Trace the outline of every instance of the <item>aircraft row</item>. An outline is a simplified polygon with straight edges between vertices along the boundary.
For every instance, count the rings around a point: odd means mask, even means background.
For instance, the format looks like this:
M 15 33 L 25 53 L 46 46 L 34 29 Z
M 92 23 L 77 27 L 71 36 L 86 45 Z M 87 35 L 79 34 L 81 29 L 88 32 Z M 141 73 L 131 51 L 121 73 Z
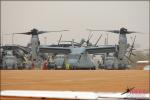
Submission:
M 53 31 L 39 31 L 36 29 L 32 29 L 31 31 L 22 33 L 16 33 L 14 34 L 19 34 L 32 35 L 31 39 L 31 43 L 26 47 L 25 47 L 18 45 L 9 45 L 1 46 L 1 56 L 2 56 L 0 60 L 1 69 L 100 69 L 98 68 L 105 69 L 128 69 L 129 67 L 129 62 L 133 62 L 130 59 L 131 55 L 136 55 L 131 51 L 135 50 L 134 45 L 135 40 L 136 36 L 134 39 L 132 44 L 131 45 L 127 43 L 127 39 L 126 34 L 137 33 L 134 31 L 129 31 L 125 28 L 120 28 L 120 30 L 89 30 L 92 31 L 104 31 L 106 32 L 119 34 L 119 40 L 117 45 L 110 45 L 106 44 L 102 45 L 97 45 L 102 35 L 100 35 L 100 36 L 95 44 L 90 43 L 90 40 L 92 36 L 93 35 L 89 36 L 87 40 L 83 39 L 82 38 L 80 43 L 74 42 L 74 40 L 70 41 L 63 41 L 66 42 L 71 42 L 70 43 L 64 44 L 61 43 L 62 34 L 59 40 L 58 44 L 52 45 L 40 45 L 39 34 L 51 32 L 56 32 L 67 31 L 69 30 Z M 97 55 L 99 55 L 101 59 L 100 59 L 96 62 L 94 58 Z

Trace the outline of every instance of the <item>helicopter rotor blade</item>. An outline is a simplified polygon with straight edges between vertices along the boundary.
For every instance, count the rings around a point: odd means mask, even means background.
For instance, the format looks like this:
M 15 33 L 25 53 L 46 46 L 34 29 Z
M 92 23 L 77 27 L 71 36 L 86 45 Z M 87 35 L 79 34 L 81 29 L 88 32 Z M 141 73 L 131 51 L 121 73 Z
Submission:
M 82 55 L 80 55 L 78 59 L 78 63 L 80 60 Z
M 107 32 L 115 33 L 119 34 L 120 32 L 120 30 L 103 30 Z
M 132 63 L 134 63 L 129 57 L 125 55 L 126 58 Z
M 91 37 L 92 39 L 93 33 L 89 38 L 88 40 L 90 41 Z
M 114 33 L 118 33 L 119 35 L 120 31 L 121 30 L 98 30 L 88 29 L 86 30 L 95 31 L 101 31 Z
M 90 38 L 91 32 L 88 36 L 87 40 Z
M 31 35 L 35 32 L 38 36 L 38 34 L 46 33 L 59 32 L 68 31 L 70 30 L 65 30 L 53 31 L 38 31 L 38 30 L 34 28 L 34 30 L 33 28 L 30 32 L 20 33 L 13 33 L 16 34 L 20 34 Z
M 127 34 L 136 33 L 140 33 L 142 32 L 132 31 L 127 31 L 127 29 L 122 27 L 122 28 L 119 29 L 121 30 L 99 30 L 87 29 L 89 31 L 101 31 L 114 33 L 121 34 L 119 33 L 123 31 L 123 33 Z
M 135 41 L 136 37 L 136 34 L 135 36 L 131 46 L 131 50 L 135 49 L 134 48 Z
M 39 31 L 36 33 L 40 34 L 52 32 L 50 31 Z
M 59 45 L 62 37 L 62 33 L 58 42 L 58 46 Z
M 141 32 L 131 31 L 127 31 L 127 34 L 135 33 L 139 33 Z
M 29 32 L 24 32 L 26 33 L 13 33 L 16 34 L 20 34 L 31 35 L 33 33 Z
M 92 39 L 93 33 L 91 36 L 90 33 L 86 42 L 87 45 L 89 45 L 90 41 L 91 37 Z
M 132 56 L 130 55 L 137 56 L 131 51 L 135 50 L 134 45 L 136 37 L 136 34 L 133 41 L 133 42 L 129 51 L 129 58 Z
M 95 44 L 96 47 L 98 43 L 102 36 L 102 34 L 101 34 L 98 39 L 96 43 Z
M 38 34 L 46 33 L 59 32 L 63 32 L 65 30 L 60 30 L 58 31 L 38 31 Z

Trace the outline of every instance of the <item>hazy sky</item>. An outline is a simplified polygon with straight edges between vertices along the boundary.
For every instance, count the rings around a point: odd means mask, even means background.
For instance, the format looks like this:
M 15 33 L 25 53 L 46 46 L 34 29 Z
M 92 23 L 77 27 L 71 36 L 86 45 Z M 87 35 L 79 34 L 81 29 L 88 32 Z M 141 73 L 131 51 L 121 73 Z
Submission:
M 58 40 L 61 34 L 63 34 L 62 40 L 70 40 L 75 39 L 75 41 L 80 41 L 81 37 L 87 39 L 89 33 L 86 29 L 88 28 L 93 29 L 102 29 L 100 30 L 109 29 L 119 29 L 123 27 L 127 28 L 128 30 L 141 32 L 141 34 L 134 34 L 128 35 L 128 42 L 131 43 L 131 36 L 137 35 L 136 44 L 137 49 L 145 49 L 149 48 L 149 1 L 1 1 L 1 32 L 3 36 L 3 44 L 10 44 L 12 43 L 11 39 L 11 35 L 4 35 L 9 33 L 24 32 L 31 30 L 32 28 L 36 28 L 40 30 L 45 30 L 49 31 L 66 29 L 71 31 L 59 33 L 46 33 L 39 36 L 42 44 L 44 44 L 44 37 L 47 37 L 47 44 L 56 43 Z M 25 45 L 30 42 L 30 36 L 22 35 L 15 35 L 14 38 L 15 39 L 14 43 L 16 44 Z M 104 44 L 104 40 L 107 35 L 103 32 L 94 32 L 93 31 L 94 35 L 90 41 L 95 43 L 99 35 L 103 33 L 103 36 L 99 43 L 100 44 Z M 118 34 L 109 34 L 109 44 L 118 44 Z

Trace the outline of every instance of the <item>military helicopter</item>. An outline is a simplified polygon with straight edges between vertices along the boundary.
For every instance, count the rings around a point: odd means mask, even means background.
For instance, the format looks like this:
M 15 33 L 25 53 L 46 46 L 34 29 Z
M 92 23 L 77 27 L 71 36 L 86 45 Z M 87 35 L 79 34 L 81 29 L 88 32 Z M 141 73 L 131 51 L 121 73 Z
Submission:
M 40 31 L 34 28 L 35 29 L 30 30 L 32 31 L 21 33 L 13 33 L 15 34 L 19 34 L 32 35 L 31 40 L 31 46 L 30 44 L 31 48 L 31 60 L 34 66 L 35 65 L 40 65 L 41 63 L 41 59 L 42 58 L 38 57 L 39 53 L 39 48 L 38 48 L 40 45 L 40 43 L 38 35 L 41 34 L 45 33 L 60 32 L 67 31 L 69 30 L 65 30 L 53 31 Z
M 127 29 L 123 28 L 119 29 L 121 30 L 94 30 L 97 31 L 102 31 L 111 32 L 119 34 L 119 40 L 118 45 L 100 45 L 96 47 L 88 46 L 90 47 L 73 47 L 75 46 L 69 47 L 44 47 L 40 46 L 39 49 L 40 52 L 47 53 L 64 54 L 68 55 L 67 56 L 67 58 L 66 63 L 72 66 L 74 68 L 72 69 L 81 68 L 85 68 L 96 69 L 96 65 L 93 61 L 91 56 L 90 58 L 90 54 L 98 54 L 102 53 L 105 54 L 109 53 L 113 53 L 114 54 L 113 58 L 114 57 L 111 61 L 114 61 L 112 62 L 105 62 L 108 63 L 104 65 L 112 65 L 110 66 L 114 68 L 112 69 L 125 69 L 127 65 L 124 62 L 125 56 L 127 52 L 127 50 L 129 46 L 128 42 L 127 44 L 127 39 L 126 34 L 135 33 L 137 32 L 131 31 L 127 31 Z M 108 64 L 109 63 L 111 64 Z
M 41 59 L 39 56 L 40 53 L 47 53 L 60 54 L 67 55 L 67 57 L 65 60 L 65 64 L 67 64 L 72 67 L 72 69 L 82 68 L 95 69 L 96 69 L 96 64 L 94 63 L 92 58 L 91 55 L 102 53 L 114 53 L 114 61 L 111 65 L 117 69 L 122 65 L 119 65 L 124 63 L 123 60 L 127 51 L 128 46 L 127 41 L 126 34 L 134 33 L 136 32 L 131 31 L 127 31 L 127 29 L 123 28 L 119 29 L 121 30 L 94 30 L 97 31 L 103 31 L 117 33 L 119 34 L 119 40 L 118 45 L 110 45 L 88 46 L 90 45 L 84 46 L 80 46 L 78 47 L 74 46 L 73 42 L 72 41 L 72 46 L 68 47 L 61 47 L 45 46 L 40 45 L 40 42 L 38 36 L 40 34 L 50 32 L 59 32 L 66 31 L 68 30 L 52 31 L 38 31 L 37 29 L 33 29 L 29 32 L 21 33 L 14 33 L 17 34 L 21 34 L 32 35 L 31 42 L 31 61 L 35 64 L 40 64 L 42 60 Z M 88 38 L 87 43 L 89 42 L 90 38 Z M 131 52 L 132 50 L 129 52 L 132 54 Z
M 73 41 L 75 40 L 69 41 L 66 42 L 71 42 L 71 45 L 63 46 L 58 45 L 54 46 L 40 46 L 39 48 L 39 52 L 46 53 L 51 53 L 55 54 L 55 58 L 57 59 L 54 59 L 56 63 L 58 66 L 58 67 L 62 68 L 66 67 L 65 64 L 70 66 L 71 67 L 66 69 L 95 69 L 97 68 L 97 64 L 95 64 L 93 59 L 92 58 L 91 54 L 92 54 L 93 54 L 94 50 L 92 53 L 89 53 L 90 51 L 87 53 L 87 48 L 89 48 L 93 46 L 91 44 L 91 46 L 87 44 L 88 45 L 84 46 L 82 44 L 84 41 L 85 43 L 89 43 L 90 38 L 91 40 L 92 35 L 90 36 L 88 36 L 87 42 L 84 40 L 82 43 L 82 41 L 77 45 L 73 44 L 76 43 L 76 44 L 78 43 Z M 107 49 L 107 46 L 105 47 L 106 46 L 102 46 L 100 47 L 102 51 Z M 92 47 L 98 47 L 96 46 L 102 35 L 101 35 L 96 42 L 96 44 Z M 113 48 L 115 47 L 109 46 L 108 48 Z M 111 51 L 107 51 L 110 52 L 114 52 L 112 49 Z M 60 38 L 59 40 L 61 40 Z M 50 50 L 51 49 L 53 50 Z M 63 50 L 64 49 L 66 50 Z
M 2 58 L 1 56 L 2 63 L 1 61 L 2 65 L 2 69 L 23 69 L 25 67 L 25 63 L 23 62 L 26 62 L 26 56 L 29 52 L 30 51 L 26 50 L 26 48 L 22 46 L 16 45 L 5 45 L 0 47 L 1 48 L 1 52 Z
M 5 50 L 5 55 L 2 59 L 3 63 L 2 61 L 3 65 L 3 68 L 1 69 L 17 69 L 17 60 L 16 56 L 13 55 L 13 51 L 11 50 L 7 50 L 6 52 Z
M 49 47 L 63 47 L 74 48 L 89 47 L 94 46 L 92 47 L 97 47 L 97 44 L 102 36 L 102 35 L 99 37 L 95 44 L 90 43 L 90 39 L 91 39 L 93 35 L 90 35 L 90 33 L 87 40 L 86 40 L 82 38 L 80 42 L 75 42 L 73 38 L 72 41 L 63 41 L 61 40 L 62 36 L 61 34 L 59 41 L 58 40 L 58 44 L 54 45 L 50 45 Z M 66 58 L 66 57 L 70 57 L 70 60 L 71 58 L 72 60 L 74 55 L 67 56 L 66 54 L 60 54 L 54 53 L 51 58 L 52 60 L 51 59 L 49 63 L 48 64 L 48 68 L 50 69 L 54 68 L 52 69 L 65 69 L 65 62 L 67 61 Z M 83 65 L 81 66 L 88 66 L 90 67 L 80 67 L 78 68 L 89 69 L 95 69 L 96 65 L 97 66 L 96 64 L 91 64 L 95 61 L 92 61 L 92 63 L 86 63 Z M 74 65 L 72 66 L 77 66 L 82 64 L 77 64 L 79 65 Z M 79 55 L 78 53 L 76 57 L 79 57 Z M 87 59 L 90 57 L 84 57 Z M 92 67 L 90 66 L 95 66 L 93 67 L 95 68 Z M 86 64 L 88 65 L 85 65 Z
M 102 31 L 114 33 L 119 34 L 119 41 L 117 46 L 116 51 L 114 54 L 114 57 L 111 57 L 107 56 L 108 54 L 107 52 L 106 58 L 104 62 L 105 62 L 105 67 L 111 67 L 111 68 L 115 67 L 115 66 L 119 68 L 120 66 L 120 69 L 125 69 L 127 65 L 126 61 L 125 61 L 127 57 L 127 61 L 128 59 L 131 63 L 133 61 L 130 59 L 131 55 L 135 56 L 135 54 L 131 51 L 135 50 L 134 45 L 135 40 L 136 36 L 134 38 L 133 42 L 131 46 L 127 43 L 127 39 L 126 34 L 136 33 L 140 33 L 139 32 L 131 31 L 127 31 L 127 29 L 122 27 L 122 28 L 119 29 L 121 30 L 90 30 L 93 31 Z M 127 53 L 129 53 L 129 57 L 128 58 Z M 109 59 L 110 58 L 112 59 Z

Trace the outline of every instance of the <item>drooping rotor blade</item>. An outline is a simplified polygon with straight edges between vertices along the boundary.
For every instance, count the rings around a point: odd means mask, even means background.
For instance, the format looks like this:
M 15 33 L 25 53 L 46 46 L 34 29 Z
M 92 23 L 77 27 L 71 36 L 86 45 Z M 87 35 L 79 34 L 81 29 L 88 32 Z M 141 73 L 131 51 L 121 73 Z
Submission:
M 132 51 L 129 55 L 129 59 L 131 56 L 131 55 L 136 56 L 136 53 L 135 55 Z
M 141 32 L 131 31 L 127 31 L 127 34 L 135 33 L 139 33 Z
M 91 32 L 88 36 L 88 40 L 87 38 L 88 41 L 91 37 Z
M 134 46 L 136 35 L 132 41 L 132 37 L 131 36 L 132 44 L 130 47 L 131 47 L 129 51 L 129 52 L 134 49 Z
M 78 59 L 78 63 L 80 60 L 82 55 L 80 55 Z
M 95 31 L 101 31 L 108 32 L 115 33 L 119 34 L 120 32 L 120 30 L 92 30 Z
M 91 37 L 92 39 L 93 34 L 92 33 L 88 40 L 90 41 Z
M 38 31 L 38 30 L 34 28 L 34 30 L 33 28 L 30 32 L 20 33 L 14 33 L 17 34 L 22 34 L 31 35 L 35 34 L 36 35 L 40 34 L 45 33 L 58 32 L 68 31 L 70 30 L 65 30 L 53 31 Z
M 60 30 L 58 31 L 38 31 L 38 34 L 46 33 L 59 32 L 68 31 L 66 30 Z
M 106 30 L 106 32 L 110 32 L 119 34 L 120 32 L 120 30 Z M 105 30 L 104 29 L 104 31 L 105 31 Z
M 20 34 L 31 35 L 33 33 L 29 32 L 24 32 L 26 33 L 13 33 L 16 34 Z
M 126 58 L 132 63 L 134 63 L 129 57 L 125 55 Z
M 58 42 L 58 46 L 59 45 L 62 37 L 62 33 Z
M 34 28 L 28 32 L 18 33 L 13 33 L 16 34 L 23 34 L 27 35 L 38 34 L 38 30 Z
M 87 45 L 89 45 L 90 41 L 91 37 L 92 39 L 93 33 L 91 36 L 90 33 L 86 42 Z
M 136 38 L 136 34 L 133 41 L 133 42 L 129 51 L 129 57 L 130 59 L 131 55 L 137 56 L 131 51 L 135 50 L 134 47 L 135 40 Z
M 95 44 L 96 47 L 98 43 L 102 36 L 102 33 Z
M 120 31 L 121 30 L 98 30 L 88 29 L 86 30 L 95 31 L 102 31 L 107 32 L 118 33 L 119 35 Z
M 136 38 L 136 34 L 133 41 L 131 48 L 132 46 L 132 50 L 134 47 L 135 40 Z
M 127 29 L 123 27 L 121 28 L 119 29 L 121 30 L 98 30 L 88 29 L 86 30 L 93 31 L 102 31 L 106 32 L 117 33 L 117 34 L 121 33 L 128 34 L 135 33 L 139 33 L 141 32 L 131 31 L 127 31 Z
M 38 34 L 47 33 L 52 32 L 54 31 L 38 31 Z

